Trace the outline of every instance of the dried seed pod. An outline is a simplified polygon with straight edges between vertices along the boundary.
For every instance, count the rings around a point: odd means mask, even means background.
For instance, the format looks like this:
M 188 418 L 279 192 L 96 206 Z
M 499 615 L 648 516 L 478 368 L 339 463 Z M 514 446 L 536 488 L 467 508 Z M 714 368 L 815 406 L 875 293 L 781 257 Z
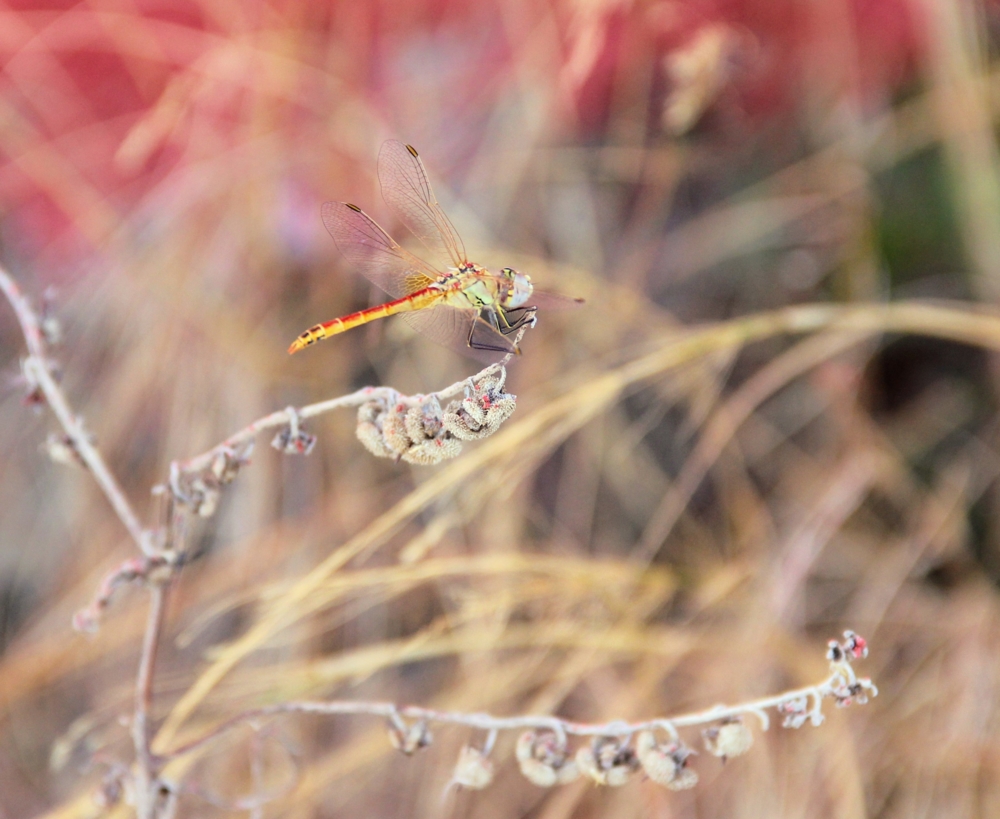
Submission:
M 407 449 L 400 457 L 404 461 L 419 465 L 432 465 L 457 456 L 460 452 L 462 447 L 460 441 L 450 438 L 436 438 L 426 440 Z
M 492 782 L 494 775 L 494 768 L 492 763 L 483 751 L 471 746 L 464 746 L 461 751 L 452 779 L 453 783 L 461 787 L 478 790 L 486 788 Z
M 443 427 L 442 412 L 439 401 L 434 395 L 415 405 L 399 399 L 390 405 L 383 400 L 370 401 L 359 408 L 356 432 L 358 439 L 375 456 L 393 458 L 420 465 L 431 465 L 457 456 L 461 450 L 461 442 Z
M 812 713 L 809 706 L 808 698 L 804 695 L 783 701 L 776 706 L 778 713 L 784 715 L 782 726 L 788 728 L 801 728 L 810 717 Z
M 625 784 L 638 767 L 639 763 L 633 750 L 616 739 L 608 737 L 598 737 L 590 745 L 581 747 L 576 754 L 576 762 L 581 772 L 591 778 L 598 784 L 617 787 Z
M 442 428 L 441 417 L 442 413 L 440 403 L 436 397 L 432 396 L 420 404 L 409 407 L 403 417 L 404 429 L 412 444 L 418 444 L 438 436 Z
M 409 448 L 412 442 L 407 434 L 405 425 L 406 405 L 402 403 L 396 403 L 389 407 L 382 417 L 382 434 L 386 444 L 394 456 L 399 456 Z
M 673 790 L 681 790 L 693 787 L 698 781 L 697 772 L 687 767 L 687 761 L 694 752 L 677 741 L 666 744 L 659 744 L 651 731 L 643 731 L 638 735 L 636 743 L 636 755 L 644 771 L 650 779 Z
M 435 464 L 457 456 L 461 452 L 462 441 L 479 439 L 493 434 L 516 407 L 516 397 L 502 391 L 505 374 L 502 369 L 498 375 L 488 375 L 466 385 L 464 398 L 460 401 L 451 401 L 443 411 L 437 395 L 411 397 L 377 398 L 359 406 L 356 431 L 357 437 L 370 452 L 379 457 L 389 457 L 421 465 Z
M 565 784 L 578 778 L 580 774 L 579 768 L 572 757 L 568 757 L 565 746 L 553 732 L 536 733 L 528 730 L 519 737 L 515 753 L 522 775 L 532 783 L 541 787 L 551 787 L 558 784 Z
M 359 407 L 357 419 L 356 436 L 367 450 L 377 457 L 391 458 L 396 455 L 388 446 L 382 432 L 381 422 L 385 409 L 384 405 L 378 401 L 369 401 Z
M 192 510 L 201 517 L 206 518 L 213 516 L 217 508 L 221 497 L 221 493 L 218 487 L 208 482 L 202 477 L 196 477 L 191 480 L 188 488 L 191 501 Z
M 72 438 L 67 434 L 58 435 L 50 432 L 41 448 L 54 463 L 62 465 L 81 466 L 83 462 Z
M 408 726 L 403 723 L 390 725 L 388 732 L 390 743 L 398 750 L 407 755 L 411 755 L 418 750 L 431 744 L 433 737 L 426 723 L 421 721 Z
M 248 465 L 254 448 L 254 442 L 251 440 L 234 448 L 226 447 L 216 452 L 205 474 L 205 479 L 219 486 L 231 483 L 236 477 L 242 467 Z
M 735 716 L 724 719 L 718 724 L 702 731 L 705 747 L 708 752 L 720 758 L 725 762 L 729 757 L 739 756 L 747 752 L 753 744 L 753 734 L 740 717 Z
M 317 437 L 300 429 L 296 429 L 290 426 L 286 426 L 275 435 L 271 442 L 272 447 L 286 454 L 293 455 L 309 455 L 317 442 Z
M 473 440 L 486 437 L 494 433 L 499 427 L 516 409 L 516 396 L 502 391 L 505 375 L 502 370 L 499 377 L 489 376 L 483 378 L 466 389 L 466 394 L 462 401 L 454 401 L 448 404 L 444 412 L 443 421 L 445 429 L 455 437 L 464 440 Z

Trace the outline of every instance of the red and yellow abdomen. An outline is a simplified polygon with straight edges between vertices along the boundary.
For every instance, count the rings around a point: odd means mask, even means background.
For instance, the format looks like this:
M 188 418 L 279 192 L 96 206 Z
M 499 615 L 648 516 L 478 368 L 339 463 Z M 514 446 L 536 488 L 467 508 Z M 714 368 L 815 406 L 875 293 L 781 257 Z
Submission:
M 374 320 L 397 314 L 426 308 L 443 299 L 444 292 L 436 288 L 426 288 L 403 298 L 337 318 L 325 323 L 316 325 L 303 332 L 290 346 L 288 351 L 291 355 L 321 340 L 346 331 Z

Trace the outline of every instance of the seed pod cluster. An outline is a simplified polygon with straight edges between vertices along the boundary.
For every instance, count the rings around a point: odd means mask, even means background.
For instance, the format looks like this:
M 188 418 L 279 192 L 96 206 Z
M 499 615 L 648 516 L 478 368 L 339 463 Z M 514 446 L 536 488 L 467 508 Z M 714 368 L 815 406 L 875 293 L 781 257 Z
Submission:
M 728 758 L 739 756 L 746 753 L 753 744 L 753 734 L 739 716 L 725 719 L 718 724 L 702 731 L 705 747 L 708 752 L 720 758 L 725 762 Z
M 634 750 L 621 740 L 609 737 L 597 737 L 591 744 L 581 747 L 576 754 L 576 761 L 582 773 L 590 777 L 595 783 L 615 787 L 624 785 L 639 767 L 639 761 Z
M 550 787 L 560 784 L 566 784 L 578 778 L 580 771 L 574 759 L 568 755 L 564 742 L 551 731 L 541 732 L 527 731 L 519 737 L 516 747 L 516 758 L 522 774 L 532 783 L 541 787 Z
M 687 766 L 688 760 L 695 753 L 681 743 L 674 741 L 664 744 L 658 743 L 652 731 L 643 731 L 638 735 L 636 743 L 636 755 L 646 775 L 652 780 L 672 790 L 682 790 L 692 788 L 698 781 L 698 774 Z
M 477 440 L 492 435 L 516 408 L 516 397 L 503 391 L 505 374 L 502 369 L 498 374 L 484 376 L 467 385 L 463 399 L 451 401 L 443 410 L 437 397 L 432 395 L 419 400 L 401 397 L 391 402 L 382 398 L 369 401 L 359 407 L 356 430 L 358 439 L 375 456 L 396 459 L 419 465 L 430 465 L 455 457 L 460 453 L 463 441 Z

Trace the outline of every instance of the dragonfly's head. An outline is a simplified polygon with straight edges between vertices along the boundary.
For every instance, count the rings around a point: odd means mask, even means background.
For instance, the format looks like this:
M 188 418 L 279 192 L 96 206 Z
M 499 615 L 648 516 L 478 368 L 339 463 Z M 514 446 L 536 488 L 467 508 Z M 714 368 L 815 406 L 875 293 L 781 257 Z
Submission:
M 529 275 L 521 273 L 509 267 L 505 267 L 500 272 L 507 284 L 506 293 L 503 300 L 503 306 L 511 309 L 523 306 L 527 303 L 533 293 L 533 286 Z

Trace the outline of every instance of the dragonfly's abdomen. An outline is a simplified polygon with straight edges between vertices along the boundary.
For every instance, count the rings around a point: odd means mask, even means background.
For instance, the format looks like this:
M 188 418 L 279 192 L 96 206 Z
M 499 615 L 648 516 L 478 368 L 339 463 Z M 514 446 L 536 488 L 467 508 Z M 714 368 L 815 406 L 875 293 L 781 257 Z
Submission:
M 290 345 L 289 354 L 294 353 L 321 340 L 341 333 L 374 320 L 390 316 L 398 313 L 416 310 L 429 306 L 441 298 L 441 292 L 435 288 L 426 288 L 403 298 L 337 318 L 325 323 L 315 325 L 304 332 Z

